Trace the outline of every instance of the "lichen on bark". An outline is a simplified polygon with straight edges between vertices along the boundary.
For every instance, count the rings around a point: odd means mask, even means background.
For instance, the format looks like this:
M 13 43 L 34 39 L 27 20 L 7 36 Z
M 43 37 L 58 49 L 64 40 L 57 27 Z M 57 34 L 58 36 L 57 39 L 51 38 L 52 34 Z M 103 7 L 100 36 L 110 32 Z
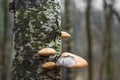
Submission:
M 60 70 L 60 68 L 56 68 L 53 70 L 46 70 L 41 67 L 41 63 L 42 64 L 48 61 L 52 61 L 56 62 L 56 57 L 60 55 L 61 53 L 61 46 L 60 29 L 61 25 L 60 4 L 60 0 L 15 0 L 15 10 L 14 29 L 13 27 L 14 35 L 14 48 L 15 54 L 13 59 L 12 72 L 12 80 L 60 80 L 61 75 Z M 43 48 L 47 48 L 46 47 L 54 48 L 57 52 L 57 54 L 53 56 L 47 57 L 43 57 L 37 54 L 38 51 Z

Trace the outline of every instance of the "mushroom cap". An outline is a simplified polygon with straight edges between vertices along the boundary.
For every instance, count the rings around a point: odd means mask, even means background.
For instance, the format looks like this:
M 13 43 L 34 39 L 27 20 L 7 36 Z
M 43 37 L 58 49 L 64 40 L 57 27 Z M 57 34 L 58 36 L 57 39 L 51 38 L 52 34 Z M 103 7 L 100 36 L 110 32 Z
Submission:
M 43 64 L 42 63 L 42 68 L 48 69 L 52 69 L 56 67 L 56 64 L 53 62 L 47 62 Z
M 71 53 L 65 52 L 63 53 L 62 54 L 60 58 L 59 58 L 56 64 L 56 65 L 65 67 L 70 68 L 79 68 L 84 67 L 88 65 L 87 61 L 81 57 L 78 56 Z
M 51 48 L 44 48 L 39 51 L 38 52 L 39 55 L 44 56 L 48 56 L 53 55 L 57 53 L 55 49 Z
M 64 31 L 61 31 L 61 37 L 64 38 L 70 38 L 72 36 L 70 34 Z

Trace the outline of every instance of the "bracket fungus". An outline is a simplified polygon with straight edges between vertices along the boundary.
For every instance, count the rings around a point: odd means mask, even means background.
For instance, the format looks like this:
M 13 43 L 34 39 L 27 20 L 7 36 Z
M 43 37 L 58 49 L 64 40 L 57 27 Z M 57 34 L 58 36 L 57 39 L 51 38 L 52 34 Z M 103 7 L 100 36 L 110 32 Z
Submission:
M 55 49 L 51 48 L 44 48 L 39 51 L 38 52 L 39 55 L 44 56 L 48 56 L 53 55 L 57 53 Z
M 43 64 L 42 63 L 42 68 L 49 69 L 54 69 L 56 66 L 57 65 L 53 62 L 47 62 Z
M 58 66 L 69 68 L 79 68 L 84 67 L 88 65 L 87 61 L 81 57 L 78 56 L 71 53 L 65 52 L 63 53 L 62 54 L 56 63 L 57 67 Z
M 64 31 L 61 31 L 61 37 L 64 38 L 70 38 L 72 36 L 70 34 Z

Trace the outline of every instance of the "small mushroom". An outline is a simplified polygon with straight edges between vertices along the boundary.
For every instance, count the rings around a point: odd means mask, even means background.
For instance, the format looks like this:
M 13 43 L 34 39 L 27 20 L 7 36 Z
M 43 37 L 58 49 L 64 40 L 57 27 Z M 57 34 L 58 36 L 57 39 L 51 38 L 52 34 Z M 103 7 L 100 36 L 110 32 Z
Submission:
M 57 65 L 53 62 L 47 62 L 43 64 L 42 63 L 42 68 L 47 69 L 54 69 L 56 66 Z
M 72 36 L 70 34 L 64 31 L 61 31 L 61 37 L 64 38 L 70 38 Z
M 39 51 L 38 52 L 39 55 L 44 56 L 48 56 L 53 55 L 57 53 L 55 49 L 51 48 L 44 48 Z
M 71 53 L 65 52 L 60 56 L 60 57 L 56 63 L 57 67 L 58 66 L 69 68 L 79 68 L 84 67 L 88 65 L 87 61 L 81 57 L 78 56 Z

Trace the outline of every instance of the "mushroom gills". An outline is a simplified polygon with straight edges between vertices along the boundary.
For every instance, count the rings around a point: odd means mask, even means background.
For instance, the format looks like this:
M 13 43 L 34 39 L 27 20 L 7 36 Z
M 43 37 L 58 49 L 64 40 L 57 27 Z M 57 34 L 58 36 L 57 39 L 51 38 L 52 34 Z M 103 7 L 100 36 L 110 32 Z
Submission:
M 64 57 L 60 57 L 56 63 L 57 66 L 68 67 L 68 68 L 71 67 L 76 64 L 76 62 L 74 58 L 75 57 L 69 56 L 62 56 Z
M 65 52 L 63 53 L 62 54 L 56 63 L 57 67 L 58 66 L 69 68 L 79 68 L 84 67 L 88 65 L 87 61 L 81 57 L 78 56 L 71 53 Z

